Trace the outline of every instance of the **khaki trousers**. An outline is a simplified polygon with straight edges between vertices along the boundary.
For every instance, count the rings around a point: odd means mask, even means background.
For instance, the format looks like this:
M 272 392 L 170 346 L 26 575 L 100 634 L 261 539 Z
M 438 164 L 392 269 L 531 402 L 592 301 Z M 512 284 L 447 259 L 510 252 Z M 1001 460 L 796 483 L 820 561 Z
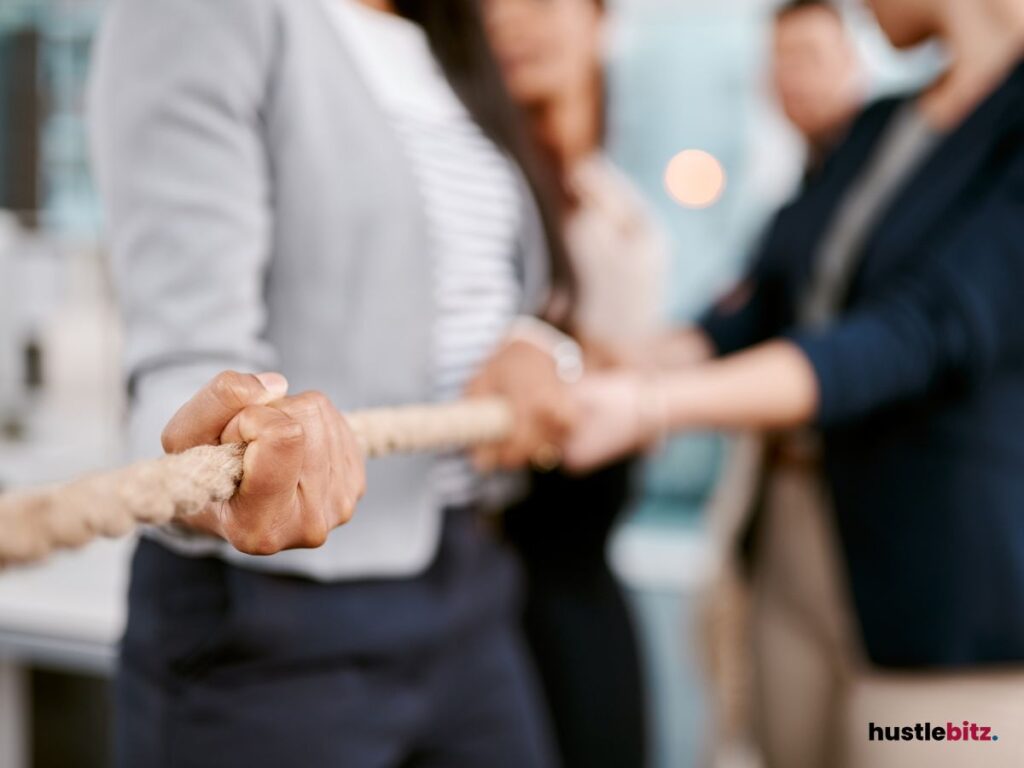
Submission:
M 863 659 L 829 513 L 829 500 L 816 469 L 784 464 L 773 469 L 768 485 L 758 562 L 753 587 L 751 625 L 754 661 L 754 708 L 757 737 L 766 768 L 1024 768 L 1024 667 L 982 672 L 901 674 L 873 670 Z M 961 728 L 964 720 L 989 728 L 998 741 L 869 741 L 869 724 L 893 728 L 927 723 L 945 728 L 948 722 Z

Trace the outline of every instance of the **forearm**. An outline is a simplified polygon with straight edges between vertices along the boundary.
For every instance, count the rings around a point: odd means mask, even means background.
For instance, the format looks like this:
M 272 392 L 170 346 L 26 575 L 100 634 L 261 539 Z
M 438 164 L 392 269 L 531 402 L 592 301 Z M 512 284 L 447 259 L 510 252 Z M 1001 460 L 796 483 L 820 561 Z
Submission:
M 716 353 L 712 340 L 699 326 L 676 328 L 628 343 L 609 343 L 599 339 L 587 338 L 580 339 L 588 369 L 594 371 L 627 368 L 650 372 L 675 370 L 703 363 L 714 357 Z
M 656 367 L 666 371 L 685 368 L 707 362 L 715 357 L 716 351 L 711 339 L 703 329 L 698 326 L 690 326 L 671 331 L 659 340 L 654 359 Z
M 742 352 L 689 369 L 664 374 L 651 381 L 651 401 L 660 404 L 665 430 L 671 432 L 693 429 L 772 429 L 794 427 L 809 423 L 815 416 L 818 403 L 818 387 L 814 369 L 799 348 L 787 341 L 775 340 L 764 343 Z

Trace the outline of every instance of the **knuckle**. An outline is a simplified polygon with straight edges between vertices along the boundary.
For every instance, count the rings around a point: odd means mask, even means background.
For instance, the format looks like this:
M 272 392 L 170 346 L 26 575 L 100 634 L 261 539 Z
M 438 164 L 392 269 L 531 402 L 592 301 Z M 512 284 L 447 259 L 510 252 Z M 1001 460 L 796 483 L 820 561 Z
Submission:
M 215 397 L 221 402 L 227 404 L 243 401 L 247 383 L 246 377 L 236 371 L 224 371 L 216 375 L 210 384 L 210 388 Z
M 294 417 L 303 421 L 309 421 L 321 418 L 325 408 L 329 406 L 329 400 L 319 392 L 311 391 L 299 394 L 294 398 L 290 404 L 289 411 Z
M 339 506 L 337 517 L 340 525 L 345 525 L 353 519 L 355 511 L 355 502 L 352 498 L 345 497 Z
M 323 546 L 327 541 L 329 534 L 329 530 L 326 525 L 321 522 L 317 523 L 312 522 L 308 524 L 303 532 L 302 541 L 302 546 L 306 548 L 318 548 Z
M 319 408 L 326 410 L 333 410 L 333 405 L 327 395 L 320 391 L 312 391 L 308 393 L 310 401 Z
M 240 553 L 256 556 L 268 556 L 281 551 L 281 546 L 277 536 L 270 531 L 248 529 L 236 533 L 228 540 Z
M 301 393 L 295 400 L 305 405 L 312 407 L 320 407 L 329 402 L 328 398 L 321 392 L 316 390 L 312 390 Z
M 302 423 L 294 419 L 279 419 L 268 431 L 267 438 L 276 446 L 280 448 L 292 448 L 304 444 L 306 436 L 306 430 Z

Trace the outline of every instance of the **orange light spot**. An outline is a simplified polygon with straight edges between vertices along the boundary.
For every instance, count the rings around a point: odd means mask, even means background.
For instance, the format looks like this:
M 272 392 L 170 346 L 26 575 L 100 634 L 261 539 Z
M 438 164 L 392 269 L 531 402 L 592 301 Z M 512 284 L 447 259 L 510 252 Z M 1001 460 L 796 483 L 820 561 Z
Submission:
M 699 209 L 709 207 L 718 201 L 726 186 L 726 174 L 720 162 L 710 153 L 695 149 L 688 149 L 677 154 L 669 162 L 664 175 L 664 181 L 667 192 L 676 202 L 685 207 Z

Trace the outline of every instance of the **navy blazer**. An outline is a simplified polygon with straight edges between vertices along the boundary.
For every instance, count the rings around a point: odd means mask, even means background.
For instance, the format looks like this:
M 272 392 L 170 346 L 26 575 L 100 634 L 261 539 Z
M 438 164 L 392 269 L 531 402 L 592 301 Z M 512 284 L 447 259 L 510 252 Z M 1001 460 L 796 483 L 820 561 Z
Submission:
M 884 100 L 865 111 L 819 174 L 777 215 L 750 275 L 745 302 L 724 302 L 701 321 L 722 355 L 776 336 L 787 336 L 803 349 L 815 369 L 820 389 L 819 423 L 825 439 L 825 463 L 856 608 L 869 658 L 883 666 L 953 666 L 1024 661 L 1024 66 L 1023 62 L 956 130 L 946 136 L 905 184 L 865 242 L 858 269 L 839 319 L 824 331 L 808 332 L 795 327 L 795 308 L 809 281 L 813 259 L 839 204 L 869 158 L 901 100 Z

